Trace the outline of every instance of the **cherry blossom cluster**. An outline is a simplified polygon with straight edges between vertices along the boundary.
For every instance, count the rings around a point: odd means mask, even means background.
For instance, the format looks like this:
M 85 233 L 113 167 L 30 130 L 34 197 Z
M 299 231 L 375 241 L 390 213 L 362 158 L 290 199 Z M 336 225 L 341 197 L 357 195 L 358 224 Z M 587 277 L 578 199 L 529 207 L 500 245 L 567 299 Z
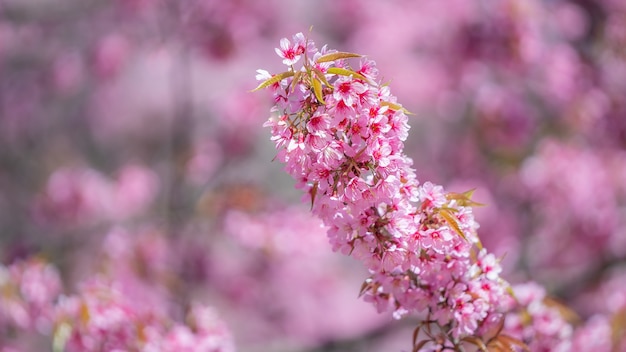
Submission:
M 534 282 L 527 283 L 514 285 L 512 290 L 514 294 L 508 301 L 508 311 L 502 328 L 505 334 L 523 342 L 529 351 L 590 351 L 599 352 L 622 351 L 626 345 L 626 341 L 624 337 L 626 312 L 623 305 L 597 292 L 595 294 L 609 300 L 612 312 L 604 314 L 593 313 L 583 324 L 581 317 L 573 310 L 547 295 L 545 288 Z M 611 295 L 618 296 L 623 295 L 619 287 L 612 287 Z
M 573 322 L 579 318 L 573 312 L 556 301 L 548 297 L 544 288 L 534 282 L 524 283 L 512 286 L 515 298 L 509 301 L 510 305 L 506 318 L 504 328 L 508 335 L 513 336 L 524 342 L 533 351 L 572 351 Z
M 0 332 L 6 329 L 20 329 L 26 331 L 39 332 L 44 333 L 51 328 L 54 312 L 53 303 L 61 292 L 61 283 L 59 274 L 56 268 L 40 259 L 33 258 L 29 260 L 20 261 L 8 266 L 0 265 Z
M 571 351 L 586 351 L 603 352 L 622 351 L 626 350 L 626 338 L 624 335 L 624 320 L 623 322 L 624 311 L 619 311 L 611 318 L 604 315 L 597 314 L 590 317 L 585 324 L 577 329 L 572 340 Z
M 285 257 L 289 256 L 306 257 L 316 257 L 327 254 L 327 245 L 323 236 L 325 229 L 317 218 L 297 207 L 291 207 L 283 209 L 263 212 L 259 214 L 251 214 L 238 210 L 231 210 L 224 216 L 224 227 L 226 232 L 233 236 L 242 247 L 267 253 L 273 256 Z M 322 234 L 322 238 L 315 236 L 299 237 L 294 235 L 301 228 L 306 228 L 317 234 Z
M 2 351 L 19 351 L 21 342 L 37 336 L 46 336 L 47 348 L 56 351 L 181 351 L 234 352 L 234 342 L 229 330 L 213 309 L 191 302 L 184 324 L 172 319 L 163 308 L 163 303 L 154 305 L 154 299 L 143 303 L 126 283 L 95 276 L 80 284 L 79 293 L 71 296 L 62 296 L 62 283 L 57 269 L 42 259 L 32 258 L 18 261 L 8 266 L 0 266 L 0 332 L 4 336 L 15 336 L 7 341 L 0 340 Z
M 435 321 L 453 344 L 475 334 L 485 319 L 500 316 L 508 285 L 500 276 L 501 269 L 497 258 L 482 248 L 476 232 L 478 226 L 472 214 L 471 193 L 447 193 L 442 186 L 427 182 L 420 185 L 412 168 L 412 160 L 402 152 L 409 129 L 407 111 L 397 102 L 388 85 L 377 83 L 378 71 L 374 62 L 357 54 L 336 51 L 323 47 L 320 51 L 301 32 L 291 39 L 282 39 L 276 51 L 288 68 L 285 72 L 273 75 L 259 69 L 257 79 L 264 81 L 256 89 L 271 87 L 274 98 L 273 116 L 264 125 L 269 127 L 278 152 L 277 158 L 285 164 L 285 169 L 297 182 L 296 187 L 306 191 L 305 199 L 328 228 L 328 238 L 334 250 L 359 259 L 372 273 L 362 286 L 362 296 L 375 304 L 379 311 L 393 311 L 396 318 L 412 312 L 426 313 L 428 321 Z M 347 61 L 360 57 L 358 65 L 353 68 Z
M 532 217 L 533 230 L 528 238 L 528 252 L 527 265 L 537 272 L 534 277 L 547 283 L 558 278 L 561 282 L 576 281 L 578 277 L 601 263 L 625 257 L 626 251 L 626 239 L 624 235 L 625 221 L 623 214 L 623 208 L 626 203 L 626 155 L 621 151 L 604 148 L 586 149 L 578 143 L 545 138 L 538 146 L 535 153 L 525 161 L 520 170 L 521 180 L 526 190 L 526 194 L 533 206 L 529 213 Z M 602 183 L 606 187 L 596 187 Z M 545 242 L 555 244 L 546 246 Z
M 106 220 L 121 221 L 144 213 L 154 199 L 159 188 L 159 179 L 153 171 L 141 165 L 135 164 L 128 164 L 120 169 L 116 179 L 110 179 L 98 171 L 90 168 L 61 168 L 57 170 L 49 177 L 43 194 L 38 195 L 32 210 L 36 220 L 44 225 L 59 224 L 69 227 L 90 225 Z
M 57 306 L 57 318 L 54 337 L 54 348 L 65 351 L 111 351 L 115 350 L 150 351 L 187 351 L 228 352 L 235 350 L 229 331 L 213 310 L 199 305 L 194 305 L 190 308 L 187 318 L 187 324 L 172 322 L 149 309 L 141 309 L 141 305 L 130 300 L 115 283 L 95 278 L 83 284 L 78 295 L 63 298 Z

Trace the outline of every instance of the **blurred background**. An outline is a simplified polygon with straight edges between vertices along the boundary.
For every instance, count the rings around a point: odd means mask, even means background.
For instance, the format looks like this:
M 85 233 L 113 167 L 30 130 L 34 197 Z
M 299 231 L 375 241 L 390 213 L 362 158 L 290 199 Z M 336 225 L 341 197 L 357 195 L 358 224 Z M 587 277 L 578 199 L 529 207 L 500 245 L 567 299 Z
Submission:
M 97 276 L 117 283 L 126 296 L 178 319 L 193 301 L 213 307 L 229 328 L 239 351 L 373 351 L 409 349 L 414 320 L 393 321 L 356 297 L 367 273 L 357 262 L 331 251 L 319 221 L 313 218 L 279 163 L 271 161 L 276 153 L 262 124 L 269 117 L 270 93 L 248 91 L 256 86 L 255 69 L 281 72 L 281 61 L 274 52 L 280 39 L 304 31 L 317 45 L 364 54 L 378 63 L 380 74 L 412 115 L 405 152 L 414 159 L 419 181 L 432 181 L 458 192 L 476 188 L 475 199 L 488 206 L 476 209 L 482 242 L 502 259 L 506 278 L 513 282 L 537 281 L 584 318 L 626 309 L 626 2 L 619 0 L 448 0 L 444 1 L 270 0 L 1 0 L 0 5 L 0 263 L 5 267 L 33 260 L 49 263 L 58 277 L 58 287 L 51 289 L 50 300 L 76 293 L 82 282 Z M 50 329 L 12 318 L 10 310 L 0 304 L 0 343 L 27 351 L 50 346 Z

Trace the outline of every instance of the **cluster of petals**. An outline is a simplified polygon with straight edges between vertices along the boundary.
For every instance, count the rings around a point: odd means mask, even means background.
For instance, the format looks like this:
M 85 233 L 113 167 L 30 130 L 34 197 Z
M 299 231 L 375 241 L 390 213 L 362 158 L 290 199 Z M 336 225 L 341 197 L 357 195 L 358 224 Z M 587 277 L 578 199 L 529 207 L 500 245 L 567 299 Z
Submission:
M 558 278 L 579 275 L 607 258 L 622 258 L 626 253 L 626 243 L 623 230 L 625 223 L 622 211 L 626 203 L 626 157 L 622 151 L 617 151 L 606 148 L 584 149 L 580 144 L 552 139 L 544 139 L 539 145 L 535 154 L 527 159 L 522 166 L 520 175 L 528 196 L 533 205 L 530 215 L 533 220 L 534 230 L 528 241 L 529 250 L 533 255 L 527 257 L 529 267 L 540 273 L 541 282 Z M 546 246 L 545 243 L 568 243 L 567 252 L 558 246 Z
M 525 342 L 532 351 L 572 351 L 573 324 L 567 320 L 575 320 L 573 312 L 569 311 L 566 307 L 548 297 L 544 288 L 535 282 L 514 285 L 512 288 L 515 299 L 510 299 L 508 303 L 509 306 L 505 321 L 504 329 L 506 333 Z
M 305 228 L 312 232 L 324 234 L 324 230 L 319 220 L 307 212 L 297 207 L 288 208 L 255 214 L 250 214 L 240 210 L 229 210 L 224 217 L 224 227 L 227 233 L 231 234 L 243 248 L 259 251 L 278 257 L 296 256 L 301 259 L 319 257 L 327 254 L 327 246 L 323 237 L 315 236 L 294 236 L 300 229 Z
M 615 328 L 616 324 L 611 324 L 611 319 L 604 315 L 596 314 L 588 319 L 585 324 L 576 330 L 572 339 L 571 350 L 576 351 L 603 352 L 622 351 L 626 349 L 626 338 L 620 334 L 615 332 Z
M 149 309 L 143 309 L 129 299 L 115 283 L 99 278 L 95 278 L 84 283 L 76 296 L 62 297 L 57 306 L 54 336 L 54 347 L 66 351 L 142 351 L 146 352 L 159 351 L 184 351 L 227 352 L 234 351 L 233 341 L 229 331 L 213 310 L 199 305 L 193 305 L 188 315 L 187 324 L 183 324 L 169 320 Z
M 347 62 L 360 55 L 331 51 L 325 47 L 318 51 L 311 41 L 296 45 L 306 49 L 301 55 L 302 67 L 298 69 L 289 63 L 287 72 L 273 76 L 261 69 L 256 78 L 265 81 L 259 87 L 270 87 L 274 95 L 273 116 L 264 125 L 269 127 L 278 152 L 276 158 L 285 164 L 285 169 L 297 182 L 296 187 L 305 190 L 304 200 L 310 203 L 313 211 L 329 229 L 327 235 L 334 250 L 356 257 L 369 269 L 371 276 L 365 281 L 361 294 L 381 311 L 393 311 L 396 318 L 414 312 L 427 313 L 442 326 L 446 326 L 455 338 L 474 334 L 486 318 L 500 313 L 508 284 L 500 278 L 500 268 L 497 258 L 482 248 L 476 233 L 478 226 L 474 219 L 469 198 L 464 194 L 447 193 L 441 186 L 430 183 L 419 184 L 412 166 L 412 160 L 402 152 L 409 128 L 407 112 L 397 101 L 389 87 L 376 82 L 378 70 L 372 60 L 362 58 L 354 69 Z M 286 60 L 286 50 L 295 46 L 284 38 L 277 52 Z M 294 43 L 301 43 L 303 35 L 299 33 L 292 38 Z
M 31 331 L 38 331 L 44 333 L 50 328 L 54 310 L 54 303 L 61 292 L 61 283 L 58 271 L 51 265 L 40 259 L 33 258 L 28 260 L 19 261 L 7 266 L 0 265 L 0 330 L 10 327 Z
M 33 209 L 36 219 L 47 225 L 77 226 L 88 225 L 106 220 L 124 220 L 142 214 L 149 206 L 157 194 L 159 187 L 159 181 L 157 175 L 149 169 L 141 165 L 135 164 L 128 164 L 119 170 L 116 179 L 111 179 L 96 170 L 88 168 L 61 168 L 55 171 L 48 179 L 45 191 L 37 197 Z

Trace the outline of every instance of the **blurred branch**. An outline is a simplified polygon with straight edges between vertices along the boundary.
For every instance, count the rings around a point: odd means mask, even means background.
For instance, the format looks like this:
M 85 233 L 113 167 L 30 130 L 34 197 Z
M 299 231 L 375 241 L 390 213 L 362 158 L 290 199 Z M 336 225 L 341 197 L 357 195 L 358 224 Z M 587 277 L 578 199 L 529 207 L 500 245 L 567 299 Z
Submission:
M 173 116 L 171 122 L 169 139 L 166 144 L 165 149 L 166 158 L 169 162 L 167 166 L 165 185 L 165 215 L 169 234 L 175 233 L 183 222 L 187 212 L 189 211 L 183 188 L 184 168 L 189 153 L 192 124 L 193 107 L 192 100 L 193 92 L 192 88 L 190 46 L 182 39 L 180 49 L 176 51 L 176 56 L 172 63 L 170 80 L 173 109 Z M 177 22 L 173 25 L 180 30 L 185 25 L 181 9 L 182 3 L 178 3 L 177 6 L 164 7 L 163 11 L 174 11 Z
M 95 0 L 87 1 L 79 0 L 66 2 L 55 1 L 51 2 L 42 1 L 30 2 L 16 1 L 10 2 L 0 1 L 0 19 L 15 23 L 43 23 L 75 21 L 84 17 L 84 14 L 100 10 L 106 10 L 110 5 L 110 1 L 106 0 Z

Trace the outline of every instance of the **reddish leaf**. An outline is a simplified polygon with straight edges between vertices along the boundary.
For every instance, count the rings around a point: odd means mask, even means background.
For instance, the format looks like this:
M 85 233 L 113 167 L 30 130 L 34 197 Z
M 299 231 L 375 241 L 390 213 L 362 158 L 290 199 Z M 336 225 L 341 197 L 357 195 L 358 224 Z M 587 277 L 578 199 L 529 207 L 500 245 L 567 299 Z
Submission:
M 504 334 L 500 334 L 496 339 L 497 339 L 503 343 L 510 351 L 515 352 L 515 347 L 519 347 L 523 351 L 531 352 L 529 348 L 524 342 L 520 340 Z
M 487 347 L 483 341 L 479 338 L 475 336 L 467 336 L 462 339 L 462 341 L 472 344 L 479 348 L 479 350 L 484 352 L 488 351 L 487 348 Z
M 318 182 L 315 182 L 312 187 L 310 191 L 311 201 L 311 209 L 313 208 L 314 204 L 314 203 L 318 189 Z

